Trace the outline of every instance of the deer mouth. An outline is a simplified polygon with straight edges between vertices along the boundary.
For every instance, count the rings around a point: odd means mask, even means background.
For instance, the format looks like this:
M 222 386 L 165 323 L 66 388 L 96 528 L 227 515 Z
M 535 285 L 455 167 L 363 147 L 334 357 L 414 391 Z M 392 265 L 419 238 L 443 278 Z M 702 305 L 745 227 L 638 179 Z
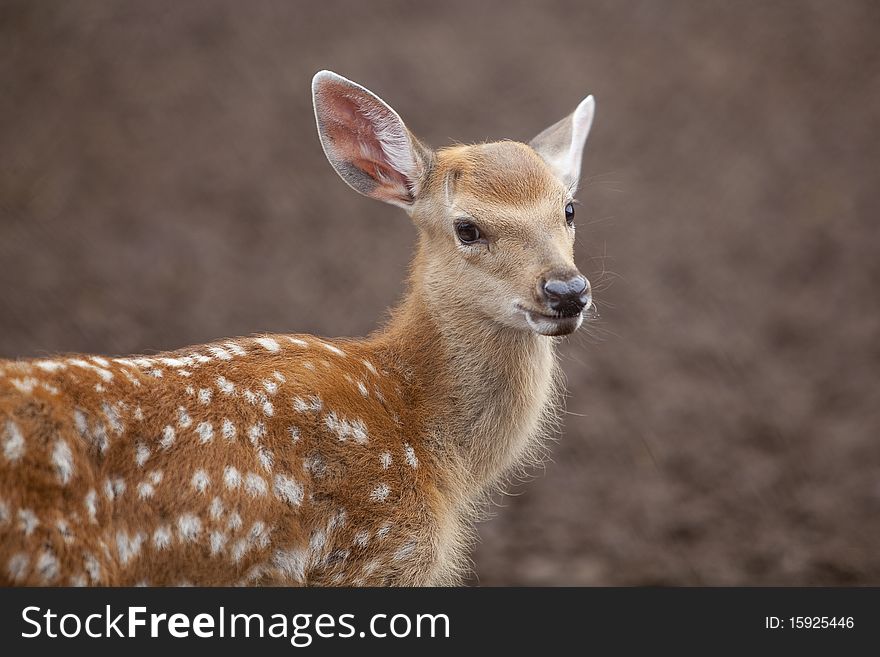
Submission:
M 578 312 L 574 314 L 554 313 L 550 313 L 538 311 L 520 306 L 520 309 L 523 313 L 530 328 L 538 334 L 546 336 L 562 336 L 570 334 L 577 330 L 583 322 L 583 312 Z

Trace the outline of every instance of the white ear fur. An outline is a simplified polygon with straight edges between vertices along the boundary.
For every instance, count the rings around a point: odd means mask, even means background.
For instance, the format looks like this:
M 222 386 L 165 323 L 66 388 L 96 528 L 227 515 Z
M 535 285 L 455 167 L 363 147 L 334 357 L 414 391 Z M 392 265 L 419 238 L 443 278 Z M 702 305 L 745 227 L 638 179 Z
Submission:
M 324 152 L 331 164 L 343 180 L 358 192 L 409 209 L 427 170 L 431 153 L 413 137 L 397 113 L 377 96 L 365 88 L 335 73 L 325 70 L 317 73 L 312 80 L 313 103 L 319 135 Z
M 594 97 L 590 94 L 579 104 L 573 113 L 540 133 L 529 144 L 542 158 L 565 185 L 574 191 L 579 181 L 583 151 L 593 120 L 595 109 Z

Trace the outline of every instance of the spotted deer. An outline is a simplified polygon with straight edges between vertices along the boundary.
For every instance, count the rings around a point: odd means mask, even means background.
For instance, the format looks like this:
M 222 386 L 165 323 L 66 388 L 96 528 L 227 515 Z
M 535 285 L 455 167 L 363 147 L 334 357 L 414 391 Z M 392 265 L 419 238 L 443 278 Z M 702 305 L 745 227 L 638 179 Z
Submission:
M 528 144 L 506 141 L 432 150 L 413 136 L 393 109 L 368 90 L 330 71 L 316 74 L 311 87 L 320 141 L 333 169 L 357 192 L 404 208 L 419 231 L 406 295 L 384 327 L 365 339 L 325 339 L 299 334 L 266 335 L 226 340 L 155 355 L 116 358 L 80 355 L 0 362 L 0 583 L 7 585 L 453 585 L 463 582 L 477 511 L 516 468 L 530 462 L 557 416 L 560 388 L 554 349 L 557 338 L 577 330 L 591 304 L 590 286 L 573 263 L 573 199 L 594 107 L 592 96 Z

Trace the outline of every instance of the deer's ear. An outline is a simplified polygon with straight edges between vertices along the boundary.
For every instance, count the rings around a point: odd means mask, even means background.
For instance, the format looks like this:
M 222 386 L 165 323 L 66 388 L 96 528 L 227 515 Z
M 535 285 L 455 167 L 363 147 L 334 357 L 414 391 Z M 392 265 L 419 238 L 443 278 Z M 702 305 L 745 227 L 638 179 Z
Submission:
M 563 183 L 574 192 L 580 177 L 581 162 L 584 148 L 594 116 L 595 104 L 593 96 L 589 95 L 581 102 L 573 113 L 546 129 L 534 138 L 529 144 L 544 160 Z
M 312 84 L 313 101 L 318 130 L 323 149 L 331 164 L 344 181 L 361 194 L 409 209 L 422 187 L 431 162 L 431 152 L 413 136 L 395 111 L 377 96 L 359 85 L 330 71 L 321 71 L 314 76 Z

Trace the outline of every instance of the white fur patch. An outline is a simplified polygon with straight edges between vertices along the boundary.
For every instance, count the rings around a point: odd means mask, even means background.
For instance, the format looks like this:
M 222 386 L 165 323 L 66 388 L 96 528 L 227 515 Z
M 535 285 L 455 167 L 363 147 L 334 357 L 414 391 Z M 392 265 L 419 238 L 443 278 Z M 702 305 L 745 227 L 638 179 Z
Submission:
M 224 471 L 224 480 L 226 487 L 233 490 L 238 488 L 241 484 L 241 476 L 238 470 L 232 466 L 227 466 Z
M 59 480 L 64 485 L 68 484 L 74 472 L 74 465 L 73 456 L 69 444 L 62 439 L 58 439 L 55 443 L 52 452 L 52 462 Z
M 194 474 L 191 481 L 192 487 L 198 492 L 204 494 L 207 490 L 210 484 L 210 478 L 204 469 L 198 469 Z
M 190 542 L 196 539 L 201 530 L 202 526 L 199 518 L 192 514 L 182 514 L 177 521 L 179 539 L 184 542 Z
M 247 473 L 244 480 L 244 489 L 253 497 L 258 497 L 265 496 L 268 490 L 266 481 L 259 475 L 255 473 Z
M 377 502 L 382 502 L 386 500 L 390 494 L 390 490 L 389 486 L 385 483 L 380 483 L 373 489 L 370 495 L 370 499 Z
M 165 550 L 171 545 L 172 535 L 170 529 L 167 525 L 162 525 L 154 530 L 152 539 L 154 547 L 158 550 Z
M 196 430 L 199 436 L 200 443 L 203 444 L 207 443 L 213 440 L 214 432 L 213 426 L 207 422 L 203 422 L 198 425 Z
M 274 339 L 266 337 L 261 337 L 254 340 L 265 349 L 271 352 L 277 352 L 280 350 L 280 346 L 278 342 Z
M 16 583 L 24 581 L 27 576 L 29 571 L 30 558 L 26 553 L 20 552 L 11 556 L 7 563 L 6 571 L 12 581 Z
M 235 390 L 235 385 L 223 376 L 219 376 L 216 381 L 218 388 L 222 393 L 226 395 L 230 395 L 234 394 Z
M 11 463 L 17 462 L 24 455 L 25 444 L 23 436 L 17 424 L 11 420 L 7 420 L 5 424 L 3 442 L 3 449 L 4 457 Z
M 167 451 L 175 441 L 175 431 L 173 427 L 168 425 L 163 428 L 163 435 L 159 442 L 162 449 Z
M 304 491 L 302 485 L 286 475 L 279 474 L 274 477 L 274 491 L 276 496 L 289 504 L 293 506 L 300 506 L 304 497 Z
M 409 466 L 414 469 L 418 468 L 419 462 L 414 450 L 410 444 L 404 442 L 404 451 L 406 460 Z

